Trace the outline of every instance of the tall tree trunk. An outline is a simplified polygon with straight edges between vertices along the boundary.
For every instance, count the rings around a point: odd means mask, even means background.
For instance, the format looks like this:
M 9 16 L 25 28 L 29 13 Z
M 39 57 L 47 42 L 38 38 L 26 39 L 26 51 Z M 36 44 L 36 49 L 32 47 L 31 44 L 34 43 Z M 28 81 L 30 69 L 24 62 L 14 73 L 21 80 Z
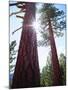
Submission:
M 33 3 L 29 2 L 31 3 L 26 3 L 27 9 L 26 8 L 26 13 L 24 18 L 23 27 L 21 38 L 20 43 L 18 54 L 16 65 L 14 75 L 13 77 L 12 88 L 20 88 L 35 87 L 40 86 L 40 75 L 39 68 L 38 59 L 37 46 L 36 31 L 35 33 L 33 26 L 32 28 L 32 23 L 34 19 L 35 21 L 35 3 Z
M 56 47 L 54 37 L 52 28 L 51 23 L 50 17 L 48 20 L 49 24 L 49 37 L 51 46 L 52 58 L 51 57 L 52 61 L 53 73 L 53 85 L 56 86 L 61 85 L 61 79 L 60 68 L 58 59 Z

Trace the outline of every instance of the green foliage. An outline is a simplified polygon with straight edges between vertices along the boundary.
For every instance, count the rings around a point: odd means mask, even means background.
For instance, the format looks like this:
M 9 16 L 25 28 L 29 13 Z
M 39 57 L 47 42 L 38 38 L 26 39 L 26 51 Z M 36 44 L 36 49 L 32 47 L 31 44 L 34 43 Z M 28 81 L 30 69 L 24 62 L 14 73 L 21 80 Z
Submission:
M 43 40 L 39 41 L 38 42 L 38 46 L 48 46 L 50 43 L 48 37 L 48 32 L 46 33 L 42 31 L 41 32 L 40 30 L 41 36 Z
M 66 16 L 65 16 L 65 12 L 63 10 L 59 10 L 58 8 L 56 8 L 56 6 L 54 4 L 43 4 L 42 7 L 39 11 L 41 13 L 41 16 L 40 16 L 40 22 L 41 22 L 41 30 L 40 33 L 41 33 L 42 40 L 38 42 L 38 44 L 39 46 L 48 46 L 50 43 L 49 43 L 49 34 L 47 34 L 47 32 L 49 33 L 48 30 L 49 29 L 49 21 L 48 20 L 50 19 L 51 25 L 52 26 L 52 29 L 55 35 L 59 37 L 59 36 L 63 36 L 63 30 L 65 30 L 66 29 Z M 46 44 L 46 43 L 48 43 Z M 47 35 L 46 34 L 47 34 Z
M 10 45 L 9 46 L 9 67 L 10 73 L 15 65 L 12 64 L 13 62 L 16 58 L 15 54 L 16 55 L 15 47 L 16 45 L 16 41 L 12 41 Z
M 62 80 L 62 85 L 66 85 L 66 56 L 65 58 L 64 54 L 61 53 L 59 59 L 60 66 L 61 70 Z
M 51 62 L 51 58 L 50 57 L 52 56 L 48 56 L 47 58 L 47 62 L 45 67 L 43 67 L 41 74 L 40 78 L 41 76 L 40 82 L 41 86 L 53 86 L 53 77 L 52 79 L 53 75 L 52 66 Z M 61 78 L 62 85 L 66 85 L 66 56 L 65 58 L 64 54 L 60 54 L 59 61 L 61 72 L 62 80 Z
M 53 73 L 52 68 L 50 57 L 49 55 L 47 58 L 47 62 L 45 68 L 44 66 L 42 70 L 40 82 L 41 86 L 52 86 L 53 82 L 52 77 Z

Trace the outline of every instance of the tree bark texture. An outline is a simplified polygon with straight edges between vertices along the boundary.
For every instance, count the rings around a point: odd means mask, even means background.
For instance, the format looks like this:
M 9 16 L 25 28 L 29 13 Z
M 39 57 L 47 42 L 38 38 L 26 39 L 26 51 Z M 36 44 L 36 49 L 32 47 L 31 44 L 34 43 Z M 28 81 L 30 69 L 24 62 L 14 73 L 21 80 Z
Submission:
M 29 2 L 31 3 L 26 3 L 26 11 L 24 19 L 23 25 L 22 29 L 23 28 L 22 32 L 21 37 L 19 48 L 17 60 L 14 74 L 13 78 L 12 87 L 10 88 L 25 88 L 32 87 L 36 87 L 40 86 L 40 74 L 39 70 L 38 55 L 37 48 L 37 44 L 36 31 L 35 33 L 34 29 L 32 25 L 34 19 L 35 21 L 35 3 L 33 3 Z
M 52 58 L 51 57 L 52 61 L 53 73 L 53 85 L 56 86 L 61 85 L 61 75 L 59 63 L 57 53 L 57 51 L 54 38 L 53 32 L 50 19 L 48 20 L 49 24 L 49 37 L 51 46 Z

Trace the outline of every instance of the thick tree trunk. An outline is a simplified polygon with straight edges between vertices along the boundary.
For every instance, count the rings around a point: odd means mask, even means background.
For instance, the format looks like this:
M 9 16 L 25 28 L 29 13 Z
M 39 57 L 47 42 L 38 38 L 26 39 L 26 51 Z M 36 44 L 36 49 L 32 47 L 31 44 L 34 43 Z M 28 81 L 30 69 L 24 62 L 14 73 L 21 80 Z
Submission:
M 52 61 L 53 73 L 53 85 L 56 86 L 61 85 L 61 79 L 60 68 L 58 59 L 56 47 L 53 33 L 50 19 L 48 20 L 49 24 L 49 37 L 51 46 L 52 58 L 51 57 Z
M 10 88 L 23 88 L 32 87 L 36 87 L 40 86 L 40 76 L 39 67 L 38 60 L 37 45 L 36 33 L 33 29 L 32 24 L 33 20 L 35 20 L 35 3 L 26 3 L 27 9 L 26 8 L 26 13 L 24 19 L 23 25 L 23 29 L 21 37 L 19 49 L 18 54 L 16 65 L 14 74 L 13 78 L 12 87 Z

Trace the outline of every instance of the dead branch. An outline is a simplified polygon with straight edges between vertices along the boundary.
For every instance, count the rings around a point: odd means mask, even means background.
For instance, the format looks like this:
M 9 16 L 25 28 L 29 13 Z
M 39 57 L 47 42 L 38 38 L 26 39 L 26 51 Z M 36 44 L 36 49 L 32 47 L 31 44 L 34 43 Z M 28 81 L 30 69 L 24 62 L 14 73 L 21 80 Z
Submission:
M 25 19 L 23 18 L 25 17 L 21 16 L 16 15 L 17 18 Z
M 26 9 L 26 5 L 24 4 L 22 5 L 17 5 L 17 7 L 22 9 Z
M 18 2 L 16 3 L 10 3 L 9 6 L 15 6 L 19 4 L 23 4 L 25 2 Z
M 22 12 L 22 10 L 19 10 L 21 11 L 11 13 L 9 16 L 15 15 Z
M 17 31 L 22 28 L 22 26 L 20 27 L 11 33 L 13 34 Z

